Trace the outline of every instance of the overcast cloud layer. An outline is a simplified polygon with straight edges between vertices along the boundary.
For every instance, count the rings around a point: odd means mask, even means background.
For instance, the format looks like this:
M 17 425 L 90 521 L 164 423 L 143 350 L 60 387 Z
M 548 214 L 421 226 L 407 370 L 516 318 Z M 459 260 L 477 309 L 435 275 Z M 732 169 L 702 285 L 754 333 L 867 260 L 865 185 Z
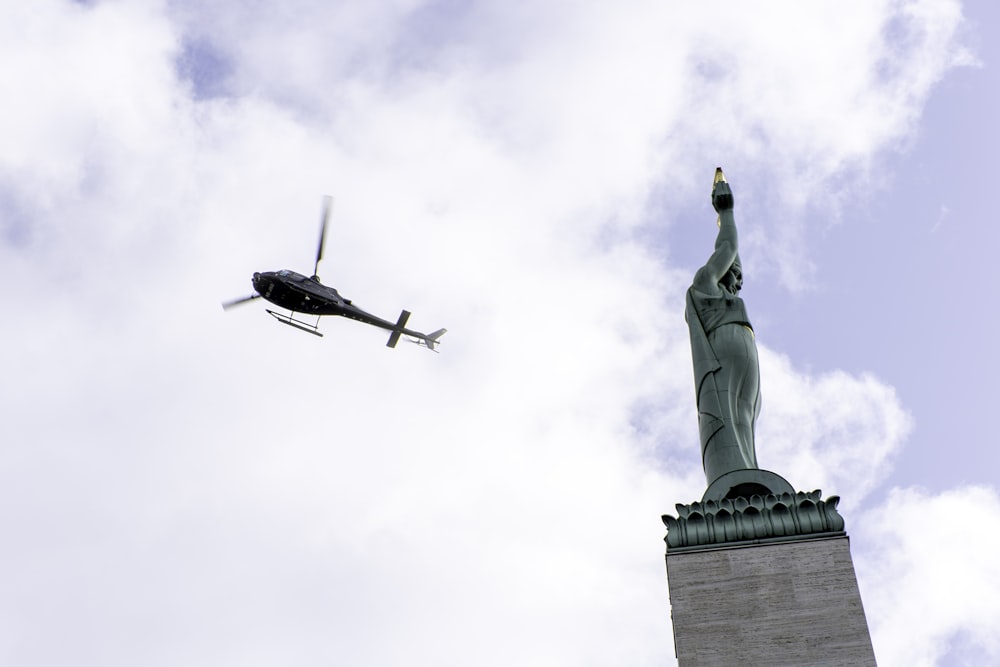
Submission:
M 12 278 L 4 291 L 0 521 L 5 537 L 0 663 L 24 666 L 85 665 L 664 665 L 674 660 L 659 515 L 703 493 L 682 295 L 691 279 L 666 240 L 682 224 L 709 253 L 716 229 L 707 196 L 713 167 L 723 163 L 735 189 L 744 245 L 764 276 L 796 293 L 815 275 L 815 213 L 870 194 L 877 165 L 913 140 L 927 96 L 953 68 L 975 63 L 963 46 L 960 4 L 946 0 L 752 3 L 697 9 L 686 3 L 391 3 L 287 1 L 279 4 L 39 1 L 0 4 L 0 97 L 0 260 Z M 996 553 L 973 528 L 1000 521 L 998 492 L 985 485 L 932 494 L 912 487 L 874 495 L 915 427 L 907 408 L 877 374 L 806 369 L 760 336 L 764 410 L 759 427 L 759 461 L 803 489 L 841 495 L 878 661 L 884 665 L 986 664 L 1000 660 L 997 567 L 969 552 Z M 409 345 L 387 351 L 382 333 L 349 321 L 326 319 L 321 340 L 276 325 L 257 303 L 223 315 L 218 302 L 248 293 L 254 270 L 311 269 L 323 193 L 337 198 L 321 276 L 361 306 L 389 319 L 407 307 L 418 330 L 449 329 L 439 356 Z M 928 527 L 963 540 L 928 552 Z

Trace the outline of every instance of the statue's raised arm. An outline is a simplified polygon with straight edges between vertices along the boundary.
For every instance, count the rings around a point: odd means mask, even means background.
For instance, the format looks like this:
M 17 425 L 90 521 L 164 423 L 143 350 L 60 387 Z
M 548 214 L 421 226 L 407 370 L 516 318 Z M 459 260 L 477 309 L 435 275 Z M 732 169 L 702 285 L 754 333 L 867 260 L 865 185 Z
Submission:
M 696 274 L 687 294 L 686 317 L 690 331 L 703 466 L 709 486 L 722 475 L 738 470 L 757 469 L 754 436 L 755 423 L 760 409 L 759 370 L 754 335 L 743 300 L 738 296 L 743 284 L 743 275 L 738 253 L 738 238 L 733 211 L 734 203 L 732 192 L 719 168 L 713 184 L 712 203 L 718 214 L 718 234 L 713 252 L 707 262 Z
M 717 294 L 721 289 L 735 294 L 742 288 L 742 273 L 738 253 L 738 237 L 733 210 L 734 200 L 732 192 L 720 167 L 716 172 L 712 193 L 712 203 L 719 216 L 718 221 L 719 232 L 715 244 L 715 249 L 708 261 L 696 274 L 693 283 L 695 288 L 708 294 Z

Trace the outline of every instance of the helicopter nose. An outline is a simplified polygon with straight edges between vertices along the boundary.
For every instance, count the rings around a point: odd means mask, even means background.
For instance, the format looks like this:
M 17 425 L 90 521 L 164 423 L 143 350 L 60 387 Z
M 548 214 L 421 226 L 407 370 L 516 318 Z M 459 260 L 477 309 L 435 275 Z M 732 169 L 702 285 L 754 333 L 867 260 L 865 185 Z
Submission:
M 252 283 L 255 289 L 260 293 L 260 279 L 261 277 L 259 272 L 255 272 L 253 275 Z

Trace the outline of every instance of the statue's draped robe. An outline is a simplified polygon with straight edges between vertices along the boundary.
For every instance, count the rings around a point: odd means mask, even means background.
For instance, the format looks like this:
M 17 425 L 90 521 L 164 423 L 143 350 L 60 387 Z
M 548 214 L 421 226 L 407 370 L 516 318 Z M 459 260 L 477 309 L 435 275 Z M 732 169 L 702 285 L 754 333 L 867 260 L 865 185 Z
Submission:
M 708 483 L 733 470 L 757 468 L 754 441 L 754 426 L 760 410 L 759 369 L 754 337 L 743 300 L 725 291 L 716 297 L 690 287 L 687 293 L 686 317 L 690 333 L 703 463 Z

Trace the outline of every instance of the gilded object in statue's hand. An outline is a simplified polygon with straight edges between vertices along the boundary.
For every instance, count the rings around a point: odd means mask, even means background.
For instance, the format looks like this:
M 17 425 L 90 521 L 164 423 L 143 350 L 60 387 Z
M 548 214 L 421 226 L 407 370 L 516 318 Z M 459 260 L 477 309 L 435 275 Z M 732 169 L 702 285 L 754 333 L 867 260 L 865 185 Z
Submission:
M 713 183 L 712 196 L 712 203 L 715 210 L 720 213 L 725 210 L 732 210 L 734 206 L 734 200 L 732 191 L 727 182 L 721 168 L 717 168 Z

